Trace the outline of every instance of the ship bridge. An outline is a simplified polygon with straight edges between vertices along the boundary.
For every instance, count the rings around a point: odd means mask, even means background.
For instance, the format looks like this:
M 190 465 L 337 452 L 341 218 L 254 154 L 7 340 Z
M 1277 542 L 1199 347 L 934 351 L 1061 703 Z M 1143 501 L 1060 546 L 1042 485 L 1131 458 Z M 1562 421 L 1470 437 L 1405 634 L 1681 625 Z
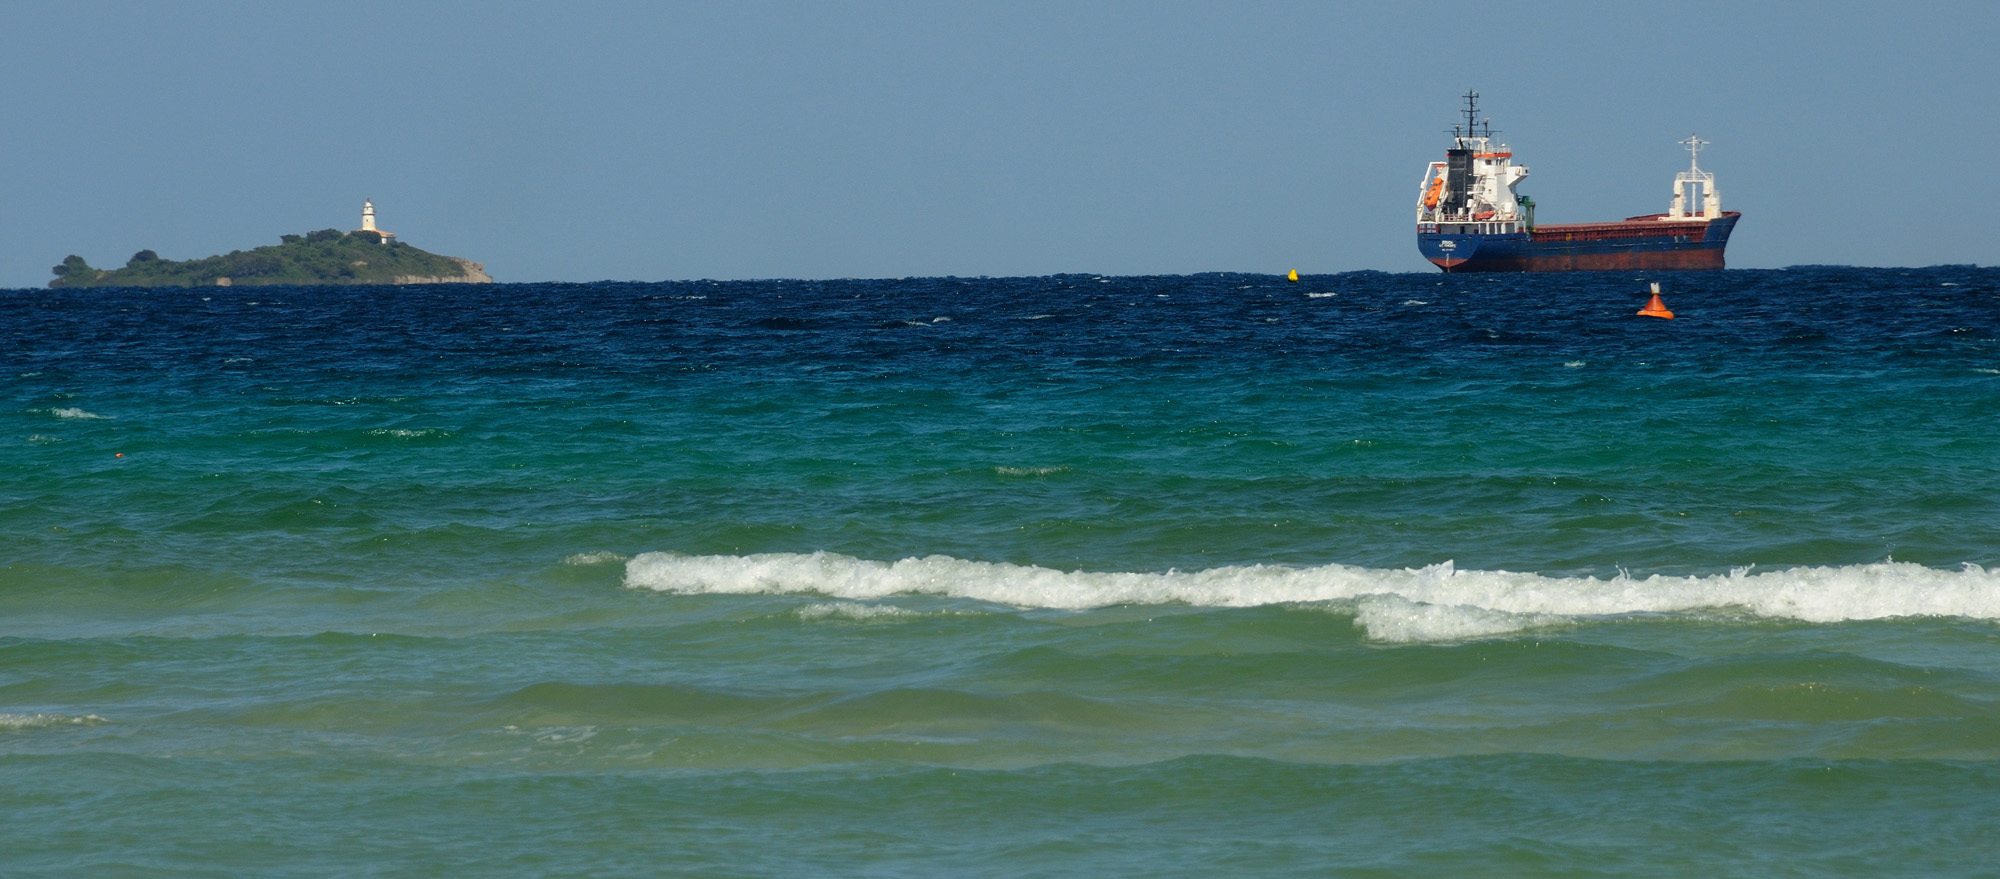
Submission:
M 1511 148 L 1495 139 L 1489 120 L 1477 117 L 1477 91 L 1465 93 L 1464 122 L 1451 128 L 1452 143 L 1444 161 L 1430 163 L 1423 177 L 1417 209 L 1417 222 L 1421 231 L 1454 234 L 1507 234 L 1527 231 L 1532 227 L 1531 202 L 1524 203 L 1514 189 L 1529 174 L 1527 167 L 1513 165 Z

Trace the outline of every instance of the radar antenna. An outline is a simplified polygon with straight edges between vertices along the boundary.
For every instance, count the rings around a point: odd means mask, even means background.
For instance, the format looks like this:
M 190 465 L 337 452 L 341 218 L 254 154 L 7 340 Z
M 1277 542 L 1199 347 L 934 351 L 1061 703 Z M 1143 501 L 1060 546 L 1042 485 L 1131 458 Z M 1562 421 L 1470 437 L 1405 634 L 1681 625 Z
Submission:
M 1476 91 L 1469 90 L 1462 97 L 1466 105 L 1460 111 L 1464 117 L 1464 121 L 1453 125 L 1449 132 L 1456 142 L 1479 138 L 1491 138 L 1494 134 L 1490 118 L 1481 119 L 1478 115 L 1477 101 L 1480 94 Z M 1462 142 L 1458 147 L 1466 147 Z

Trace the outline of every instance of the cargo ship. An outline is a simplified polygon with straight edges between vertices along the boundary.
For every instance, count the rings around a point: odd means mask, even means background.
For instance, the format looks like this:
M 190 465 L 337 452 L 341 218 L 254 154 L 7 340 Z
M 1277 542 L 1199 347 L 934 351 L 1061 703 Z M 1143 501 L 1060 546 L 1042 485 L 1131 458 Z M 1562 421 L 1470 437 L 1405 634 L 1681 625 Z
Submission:
M 1533 199 L 1516 194 L 1515 186 L 1529 174 L 1525 166 L 1513 165 L 1510 147 L 1495 142 L 1490 121 L 1477 118 L 1477 92 L 1465 94 L 1464 123 L 1454 126 L 1445 160 L 1431 163 L 1425 171 L 1417 208 L 1418 248 L 1423 257 L 1447 272 L 1520 272 L 1660 269 L 1699 270 L 1724 268 L 1724 251 L 1740 213 L 1722 210 L 1714 175 L 1698 168 L 1698 151 L 1708 143 L 1694 136 L 1682 142 L 1691 152 L 1690 169 L 1676 175 L 1669 211 L 1612 222 L 1536 225 Z

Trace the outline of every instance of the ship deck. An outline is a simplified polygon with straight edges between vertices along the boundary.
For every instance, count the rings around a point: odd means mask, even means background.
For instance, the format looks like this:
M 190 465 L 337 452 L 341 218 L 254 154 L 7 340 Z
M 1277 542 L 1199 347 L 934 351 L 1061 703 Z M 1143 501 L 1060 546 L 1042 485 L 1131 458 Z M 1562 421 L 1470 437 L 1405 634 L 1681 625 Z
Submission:
M 1708 219 L 1666 220 L 1666 213 L 1627 218 L 1621 221 L 1598 223 L 1538 224 L 1530 234 L 1532 239 L 1538 241 L 1581 241 L 1638 238 L 1652 238 L 1662 236 L 1685 236 L 1689 242 L 1702 242 L 1710 223 Z M 1739 212 L 1723 212 L 1721 219 L 1740 215 Z

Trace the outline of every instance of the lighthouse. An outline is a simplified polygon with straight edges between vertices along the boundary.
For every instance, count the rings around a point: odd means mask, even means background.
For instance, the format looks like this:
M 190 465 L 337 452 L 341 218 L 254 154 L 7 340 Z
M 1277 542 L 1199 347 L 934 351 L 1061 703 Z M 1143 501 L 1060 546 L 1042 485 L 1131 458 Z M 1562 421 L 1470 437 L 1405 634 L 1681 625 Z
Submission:
M 373 233 L 379 236 L 380 242 L 385 244 L 396 237 L 394 233 L 381 230 L 377 228 L 375 210 L 371 200 L 365 199 L 362 214 L 361 228 L 356 231 Z

